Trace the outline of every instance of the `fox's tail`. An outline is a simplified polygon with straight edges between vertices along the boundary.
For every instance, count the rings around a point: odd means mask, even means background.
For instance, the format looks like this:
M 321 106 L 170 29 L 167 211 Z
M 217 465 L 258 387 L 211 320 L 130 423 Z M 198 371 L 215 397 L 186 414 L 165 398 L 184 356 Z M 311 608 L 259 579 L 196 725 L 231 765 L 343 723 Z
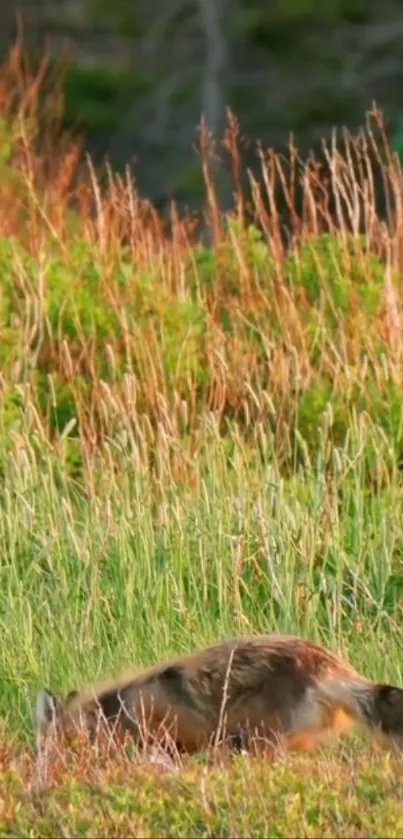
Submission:
M 346 678 L 326 681 L 320 683 L 317 688 L 318 701 L 331 713 L 335 709 L 340 709 L 357 722 L 363 724 L 372 731 L 385 735 L 390 738 L 403 742 L 403 689 L 387 684 L 375 683 L 363 678 Z

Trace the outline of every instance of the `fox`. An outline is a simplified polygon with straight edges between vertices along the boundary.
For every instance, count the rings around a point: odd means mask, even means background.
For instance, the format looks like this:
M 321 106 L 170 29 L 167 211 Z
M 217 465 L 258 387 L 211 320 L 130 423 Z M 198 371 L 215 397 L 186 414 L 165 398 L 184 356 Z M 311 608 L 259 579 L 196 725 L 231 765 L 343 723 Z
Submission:
M 93 744 L 102 730 L 112 737 L 132 737 L 140 748 L 151 742 L 173 747 L 177 752 L 191 754 L 219 744 L 227 744 L 232 752 L 248 753 L 257 744 L 264 751 L 281 741 L 288 750 L 310 750 L 329 737 L 340 736 L 361 723 L 374 735 L 392 744 L 403 745 L 403 689 L 392 685 L 374 682 L 360 674 L 346 661 L 324 647 L 295 635 L 256 635 L 231 640 L 152 666 L 144 671 L 126 673 L 116 680 L 72 691 L 62 700 L 47 688 L 42 688 L 37 697 L 36 720 L 38 736 L 45 737 L 51 732 L 68 740 L 77 732 L 83 733 Z

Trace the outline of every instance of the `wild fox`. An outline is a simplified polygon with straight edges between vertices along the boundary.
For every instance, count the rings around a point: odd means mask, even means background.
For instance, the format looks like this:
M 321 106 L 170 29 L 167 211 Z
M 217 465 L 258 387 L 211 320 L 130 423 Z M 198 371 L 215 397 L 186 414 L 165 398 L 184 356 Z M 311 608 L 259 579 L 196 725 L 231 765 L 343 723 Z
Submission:
M 250 748 L 253 743 L 273 744 L 278 737 L 290 749 L 311 749 L 329 733 L 340 734 L 357 722 L 365 723 L 373 732 L 384 733 L 403 746 L 403 690 L 397 687 L 371 682 L 328 650 L 302 638 L 291 636 L 264 635 L 226 642 L 154 667 L 138 675 L 126 675 L 117 681 L 72 693 L 62 702 L 44 688 L 38 695 L 36 714 L 40 734 L 52 731 L 68 738 L 77 729 L 85 732 L 93 742 L 102 727 L 112 736 L 133 735 L 137 742 L 169 740 L 177 750 L 192 753 L 213 743 L 226 742 L 232 749 Z

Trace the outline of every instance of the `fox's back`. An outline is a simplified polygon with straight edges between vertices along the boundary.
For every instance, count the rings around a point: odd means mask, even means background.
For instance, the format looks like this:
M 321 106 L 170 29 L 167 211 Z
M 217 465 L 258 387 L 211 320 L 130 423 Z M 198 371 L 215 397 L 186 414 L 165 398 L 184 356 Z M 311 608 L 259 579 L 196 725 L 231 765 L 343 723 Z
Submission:
M 137 690 L 140 681 L 146 684 L 156 681 L 166 687 L 167 692 L 176 695 L 176 700 L 205 709 L 210 707 L 215 712 L 222 707 L 224 695 L 227 707 L 237 702 L 240 698 L 268 692 L 275 701 L 283 702 L 285 694 L 296 699 L 319 680 L 335 672 L 352 672 L 351 668 L 330 652 L 321 647 L 297 637 L 276 635 L 263 635 L 229 641 L 209 647 L 198 654 L 187 655 L 154 668 L 127 685 L 126 691 Z

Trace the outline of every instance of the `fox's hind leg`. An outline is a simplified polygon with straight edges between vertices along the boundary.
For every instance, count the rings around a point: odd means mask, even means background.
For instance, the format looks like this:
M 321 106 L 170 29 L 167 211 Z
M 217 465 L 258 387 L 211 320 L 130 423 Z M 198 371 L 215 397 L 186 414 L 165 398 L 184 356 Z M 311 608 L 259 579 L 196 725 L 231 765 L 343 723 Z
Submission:
M 342 705 L 335 702 L 330 703 L 324 700 L 324 696 L 320 689 L 310 688 L 306 691 L 304 698 L 295 709 L 292 716 L 290 729 L 287 734 L 287 746 L 289 750 L 308 751 L 314 749 L 321 743 L 334 739 L 350 730 L 355 722 L 353 714 L 348 712 Z
M 335 738 L 350 730 L 354 722 L 353 717 L 340 707 L 326 708 L 318 699 L 309 695 L 294 710 L 289 719 L 284 719 L 282 725 L 276 726 L 269 724 L 264 724 L 252 730 L 238 729 L 233 737 L 233 747 L 234 751 L 263 756 L 270 759 L 275 759 L 288 751 L 312 751 L 322 743 Z
M 262 726 L 253 730 L 243 726 L 239 726 L 227 737 L 227 744 L 231 755 L 259 756 L 268 759 L 274 759 L 276 752 L 276 746 L 278 746 L 278 738 L 274 732 L 268 732 Z
M 248 751 L 248 739 L 246 731 L 240 727 L 233 732 L 228 736 L 227 741 L 228 746 L 231 752 L 235 754 L 239 754 L 244 753 Z

